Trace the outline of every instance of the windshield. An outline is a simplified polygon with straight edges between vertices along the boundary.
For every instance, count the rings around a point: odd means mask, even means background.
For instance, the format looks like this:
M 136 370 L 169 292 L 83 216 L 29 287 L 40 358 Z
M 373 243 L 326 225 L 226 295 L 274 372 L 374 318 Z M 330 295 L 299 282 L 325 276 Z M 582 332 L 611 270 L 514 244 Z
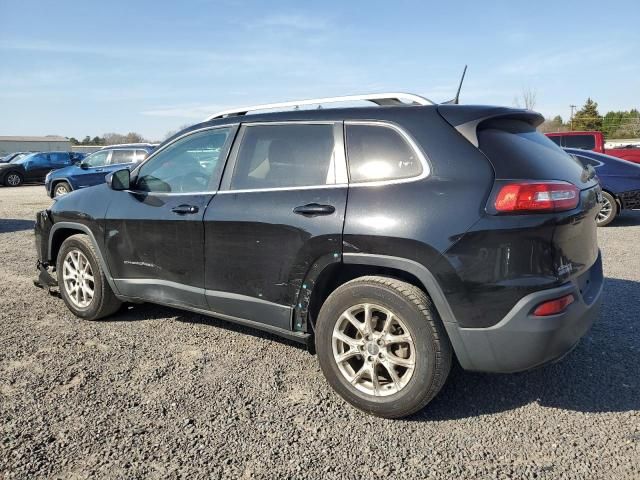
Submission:
M 31 153 L 33 154 L 22 154 L 13 159 L 12 159 L 10 163 L 15 164 L 21 164 L 38 154 L 34 153 Z

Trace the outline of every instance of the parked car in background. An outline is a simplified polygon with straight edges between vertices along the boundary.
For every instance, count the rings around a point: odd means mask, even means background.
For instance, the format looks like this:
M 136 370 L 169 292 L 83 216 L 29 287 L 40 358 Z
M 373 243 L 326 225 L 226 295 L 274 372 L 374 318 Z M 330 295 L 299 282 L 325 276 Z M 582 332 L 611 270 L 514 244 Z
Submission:
M 0 164 L 0 182 L 6 186 L 16 187 L 26 182 L 42 182 L 50 171 L 72 165 L 82 160 L 83 155 L 73 152 L 42 152 L 38 153 L 32 153 L 18 158 L 14 158 L 11 162 Z
M 35 152 L 16 152 L 7 155 L 1 158 L 0 159 L 0 163 L 8 163 L 14 160 L 16 160 L 22 157 Z
M 609 155 L 634 163 L 640 163 L 640 148 L 632 146 L 621 148 L 605 148 L 605 142 L 604 135 L 599 131 L 571 131 L 569 132 L 562 132 L 546 133 L 545 135 L 558 145 L 564 148 L 573 148 L 585 150 L 589 150 Z
M 115 170 L 123 168 L 132 168 L 145 159 L 154 148 L 154 144 L 140 143 L 108 146 L 89 155 L 79 164 L 67 167 L 50 173 L 45 180 L 45 185 L 48 195 L 52 198 L 66 194 L 72 191 L 103 183 L 107 174 Z
M 622 209 L 640 209 L 640 165 L 628 162 L 612 156 L 586 150 L 566 148 L 565 151 L 575 156 L 585 166 L 590 165 L 595 169 L 603 190 L 603 200 L 601 209 L 597 217 L 597 226 L 605 226 L 612 222 Z
M 304 100 L 268 106 L 288 111 L 257 114 L 265 105 L 222 112 L 171 137 L 133 170 L 120 168 L 108 175 L 105 183 L 60 197 L 49 208 L 37 213 L 35 231 L 40 285 L 58 286 L 62 300 L 74 315 L 91 321 L 117 313 L 122 302 L 149 302 L 168 305 L 262 329 L 306 344 L 317 352 L 319 363 L 330 385 L 348 402 L 369 413 L 392 418 L 407 416 L 426 405 L 446 382 L 454 354 L 463 369 L 506 373 L 526 370 L 560 359 L 584 336 L 598 315 L 603 279 L 595 219 L 600 207 L 601 189 L 594 174 L 537 131 L 544 117 L 528 110 L 451 104 L 439 106 L 417 95 L 393 93 Z M 374 107 L 295 110 L 298 105 L 369 101 Z

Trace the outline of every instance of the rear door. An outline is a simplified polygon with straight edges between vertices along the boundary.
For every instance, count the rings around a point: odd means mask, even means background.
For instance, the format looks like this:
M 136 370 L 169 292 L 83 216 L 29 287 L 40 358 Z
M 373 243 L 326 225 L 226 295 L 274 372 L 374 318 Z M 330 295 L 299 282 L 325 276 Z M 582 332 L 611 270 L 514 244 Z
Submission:
M 204 216 L 205 240 L 205 291 L 209 309 L 220 314 L 253 321 L 288 330 L 305 329 L 303 317 L 292 326 L 292 317 L 299 293 L 305 289 L 303 282 L 312 267 L 327 262 L 340 262 L 342 253 L 342 233 L 347 195 L 347 185 L 342 126 L 340 122 L 291 122 L 285 123 L 243 124 L 223 179 L 221 190 L 212 201 Z
M 114 191 L 105 219 L 105 241 L 109 265 L 116 285 L 121 294 L 163 304 L 201 308 L 207 308 L 204 293 L 204 239 L 203 216 L 218 187 L 228 148 L 236 127 L 217 127 L 203 129 L 188 133 L 165 146 L 133 172 L 132 189 L 125 191 Z M 207 158 L 209 167 L 205 168 L 199 163 L 199 158 Z

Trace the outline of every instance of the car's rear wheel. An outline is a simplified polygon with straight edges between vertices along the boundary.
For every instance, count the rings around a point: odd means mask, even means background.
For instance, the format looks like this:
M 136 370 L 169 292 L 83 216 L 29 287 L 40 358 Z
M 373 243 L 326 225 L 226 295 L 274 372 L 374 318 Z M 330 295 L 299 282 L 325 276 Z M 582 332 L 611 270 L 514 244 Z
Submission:
M 599 227 L 603 227 L 609 224 L 614 220 L 618 213 L 618 205 L 614 197 L 609 193 L 603 190 L 602 195 L 603 199 L 600 210 L 597 215 L 596 222 Z
M 22 184 L 23 182 L 23 178 L 21 174 L 17 172 L 10 172 L 6 175 L 5 180 L 5 185 L 9 187 L 16 187 Z
M 54 197 L 58 197 L 67 194 L 71 191 L 71 187 L 68 183 L 63 181 L 58 183 L 54 186 Z
M 109 285 L 101 266 L 96 250 L 88 236 L 83 234 L 77 234 L 68 238 L 63 242 L 58 255 L 56 267 L 60 292 L 63 299 L 69 310 L 77 316 L 89 320 L 95 320 L 110 315 L 119 309 L 121 303 L 115 296 Z
M 356 279 L 341 286 L 330 295 L 321 308 L 316 327 L 316 348 L 321 367 L 329 383 L 344 399 L 359 409 L 382 417 L 397 418 L 409 415 L 423 408 L 439 392 L 447 377 L 451 366 L 452 352 L 450 344 L 436 310 L 425 293 L 413 285 L 391 278 L 371 276 Z

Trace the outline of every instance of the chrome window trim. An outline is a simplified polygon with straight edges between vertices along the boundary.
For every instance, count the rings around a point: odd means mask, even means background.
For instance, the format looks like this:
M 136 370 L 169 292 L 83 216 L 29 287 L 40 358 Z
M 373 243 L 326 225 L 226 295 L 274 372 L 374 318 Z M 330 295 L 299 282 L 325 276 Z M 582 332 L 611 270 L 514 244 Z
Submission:
M 385 128 L 390 128 L 400 134 L 417 156 L 422 166 L 422 171 L 420 175 L 405 178 L 395 179 L 374 180 L 370 181 L 349 182 L 349 187 L 377 186 L 390 185 L 414 182 L 427 178 L 431 173 L 431 168 L 426 156 L 418 144 L 406 130 L 400 126 L 392 122 L 384 120 L 345 120 L 345 154 L 348 167 L 347 135 L 346 130 L 349 125 L 364 125 L 375 126 Z
M 308 186 L 286 187 L 259 188 L 253 189 L 220 190 L 217 193 L 218 195 L 227 194 L 243 193 L 264 192 L 285 191 L 308 190 L 317 189 L 340 188 L 345 188 L 349 185 L 345 183 L 341 183 L 339 184 L 332 184 L 318 185 Z

